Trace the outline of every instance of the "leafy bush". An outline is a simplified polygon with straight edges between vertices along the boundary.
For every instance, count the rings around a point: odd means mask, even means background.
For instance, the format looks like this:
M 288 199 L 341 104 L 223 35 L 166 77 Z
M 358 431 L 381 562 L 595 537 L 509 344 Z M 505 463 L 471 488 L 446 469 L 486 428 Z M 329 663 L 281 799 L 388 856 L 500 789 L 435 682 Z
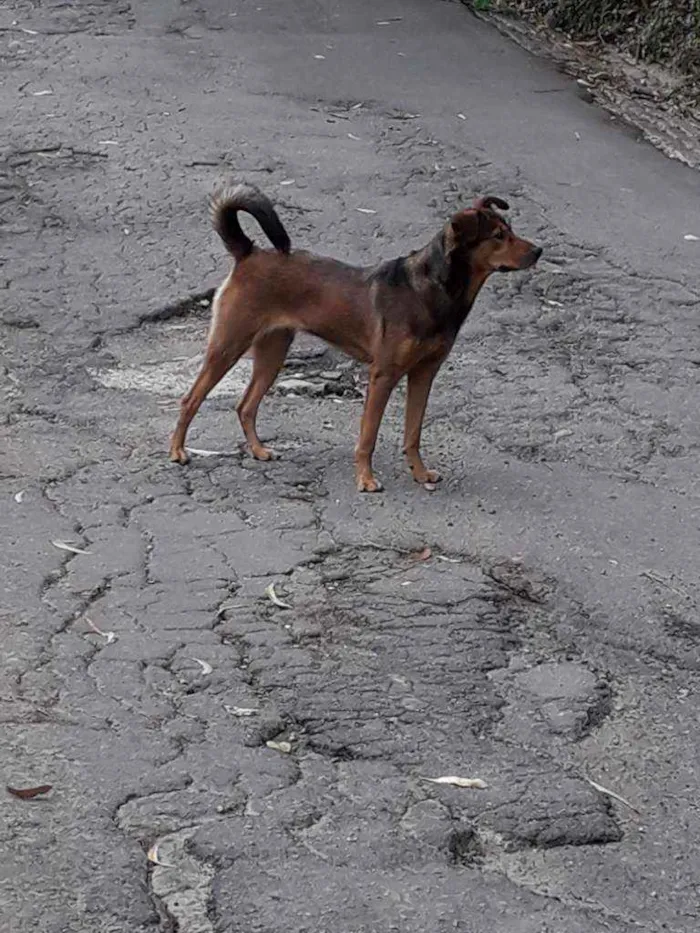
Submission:
M 659 63 L 689 74 L 700 74 L 700 0 L 498 0 L 496 6 L 501 10 L 509 8 L 534 18 L 545 19 L 548 24 L 579 39 L 595 38 L 635 54 L 641 60 Z

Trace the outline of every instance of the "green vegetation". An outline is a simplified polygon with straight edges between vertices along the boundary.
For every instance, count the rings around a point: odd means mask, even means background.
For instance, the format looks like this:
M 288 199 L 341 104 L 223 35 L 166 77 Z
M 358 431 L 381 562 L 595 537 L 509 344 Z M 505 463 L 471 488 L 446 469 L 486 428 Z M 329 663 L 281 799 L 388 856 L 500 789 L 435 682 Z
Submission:
M 496 0 L 492 3 L 486 0 L 487 5 L 502 12 L 510 10 L 540 21 L 567 33 L 576 39 L 596 39 L 633 54 L 640 60 L 661 64 L 689 75 L 700 75 L 700 0 Z M 478 1 L 473 4 L 476 9 L 485 9 Z

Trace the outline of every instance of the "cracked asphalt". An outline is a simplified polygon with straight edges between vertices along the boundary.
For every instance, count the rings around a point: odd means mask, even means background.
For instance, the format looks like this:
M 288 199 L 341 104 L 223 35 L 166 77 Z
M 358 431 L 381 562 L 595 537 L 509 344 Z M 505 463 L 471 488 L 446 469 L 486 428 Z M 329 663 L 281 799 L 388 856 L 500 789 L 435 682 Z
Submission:
M 508 933 L 696 933 L 700 914 L 699 804 L 700 622 L 698 617 L 700 281 L 697 173 L 666 158 L 577 96 L 575 85 L 451 2 L 313 0 L 9 1 L 1 5 L 0 320 L 3 383 L 0 512 L 3 527 L 0 692 L 3 783 L 19 788 L 51 783 L 51 794 L 27 800 L 5 795 L 0 823 L 0 917 L 7 933 L 326 933 Z M 361 407 L 362 372 L 308 339 L 299 341 L 279 389 L 262 405 L 260 428 L 282 457 L 265 465 L 243 455 L 233 408 L 246 376 L 245 360 L 204 406 L 189 439 L 200 452 L 184 470 L 167 462 L 167 439 L 204 345 L 210 295 L 229 267 L 207 218 L 206 194 L 230 175 L 256 183 L 274 198 L 294 243 L 358 263 L 390 258 L 424 243 L 458 205 L 486 192 L 509 199 L 516 229 L 544 244 L 547 253 L 537 270 L 490 281 L 437 382 L 428 412 L 424 449 L 447 478 L 433 494 L 411 483 L 400 455 L 401 393 L 390 404 L 375 462 L 388 491 L 366 498 L 354 492 L 351 455 Z M 425 779 L 453 775 L 482 780 L 485 790 L 436 784 Z

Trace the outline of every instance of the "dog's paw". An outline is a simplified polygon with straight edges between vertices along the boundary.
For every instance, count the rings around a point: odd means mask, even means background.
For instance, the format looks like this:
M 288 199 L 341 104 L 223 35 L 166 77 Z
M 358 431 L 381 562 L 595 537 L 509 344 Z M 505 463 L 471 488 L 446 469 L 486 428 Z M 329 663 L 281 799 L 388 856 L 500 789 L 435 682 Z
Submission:
M 357 477 L 357 488 L 359 492 L 366 492 L 371 493 L 380 492 L 384 489 L 382 483 L 371 474 L 368 475 Z
M 442 479 L 440 473 L 434 470 L 426 469 L 420 472 L 416 471 L 413 472 L 413 477 L 415 481 L 423 485 L 433 485 L 439 483 Z
M 274 451 L 269 447 L 263 447 L 262 445 L 259 447 L 251 448 L 250 451 L 256 460 L 260 460 L 267 462 L 270 460 L 279 460 L 280 456 L 275 449 Z
M 190 458 L 184 447 L 170 447 L 169 457 L 170 461 L 177 463 L 181 465 L 185 465 L 189 462 Z

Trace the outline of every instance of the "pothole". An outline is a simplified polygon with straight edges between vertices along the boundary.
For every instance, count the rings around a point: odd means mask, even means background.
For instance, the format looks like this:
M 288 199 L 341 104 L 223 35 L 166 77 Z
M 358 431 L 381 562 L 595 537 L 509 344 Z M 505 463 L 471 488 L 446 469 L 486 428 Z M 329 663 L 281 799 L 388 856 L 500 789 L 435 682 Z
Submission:
M 150 882 L 153 892 L 165 906 L 168 914 L 175 922 L 178 933 L 213 933 L 213 925 L 208 915 L 208 905 L 214 873 L 213 868 L 194 858 L 187 850 L 187 843 L 198 827 L 191 827 L 162 837 L 157 844 L 158 862 L 153 866 L 150 876 Z
M 108 389 L 129 392 L 137 391 L 167 399 L 180 397 L 189 391 L 200 369 L 203 358 L 208 322 L 202 313 L 194 312 L 192 319 L 149 322 L 137 330 L 111 338 L 106 346 L 108 356 L 104 366 L 92 366 L 87 371 L 98 383 Z M 337 398 L 357 398 L 362 396 L 362 380 L 357 365 L 315 338 L 300 333 L 291 348 L 287 361 L 273 388 L 273 393 L 289 396 L 331 396 Z M 239 398 L 247 386 L 252 375 L 252 359 L 246 354 L 210 393 L 210 398 Z
M 187 321 L 157 322 L 143 326 L 137 330 L 110 339 L 106 345 L 111 359 L 108 365 L 88 369 L 90 375 L 105 388 L 123 391 L 138 391 L 166 398 L 178 398 L 189 391 L 200 369 L 205 345 L 208 322 L 199 314 Z M 252 363 L 251 359 L 243 358 L 210 393 L 210 397 L 238 397 L 245 388 L 251 375 Z
M 164 397 L 180 397 L 189 391 L 198 373 L 202 359 L 201 354 L 193 357 L 155 360 L 149 360 L 139 364 L 130 366 L 122 365 L 107 369 L 89 369 L 90 374 L 104 387 L 124 391 L 140 391 Z M 244 390 L 250 377 L 252 369 L 252 361 L 243 359 L 214 389 L 208 397 L 238 397 Z

